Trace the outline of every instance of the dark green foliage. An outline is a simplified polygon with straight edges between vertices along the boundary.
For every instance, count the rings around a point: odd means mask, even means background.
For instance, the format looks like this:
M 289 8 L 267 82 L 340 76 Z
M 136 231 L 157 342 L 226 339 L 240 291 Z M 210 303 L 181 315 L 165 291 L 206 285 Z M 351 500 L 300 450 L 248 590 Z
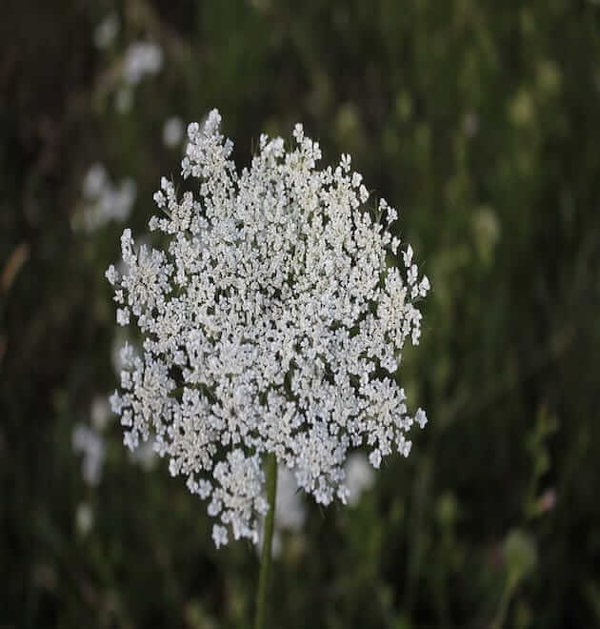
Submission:
M 600 371 L 600 5 L 594 0 L 537 0 L 497 2 L 413 0 L 279 2 L 271 0 L 213 2 L 128 0 L 115 2 L 9 0 L 3 5 L 0 37 L 0 627 L 247 627 L 252 617 L 258 565 L 256 551 L 242 543 L 215 552 L 204 507 L 161 463 L 149 473 L 130 463 L 116 424 L 106 433 L 107 455 L 101 484 L 93 490 L 81 481 L 80 458 L 70 447 L 74 424 L 88 421 L 90 400 L 116 386 L 110 358 L 116 326 L 103 271 L 117 257 L 120 226 L 112 224 L 90 235 L 74 230 L 83 176 L 91 162 L 104 161 L 114 179 L 132 175 L 138 183 L 138 199 L 130 224 L 140 232 L 154 209 L 151 198 L 161 174 L 178 174 L 178 153 L 161 146 L 162 123 L 171 115 L 199 121 L 211 107 L 219 107 L 241 163 L 249 158 L 262 130 L 287 135 L 298 119 L 321 143 L 327 164 L 349 151 L 371 190 L 399 208 L 402 233 L 413 243 L 434 288 L 426 302 L 422 346 L 405 354 L 401 377 L 412 404 L 426 407 L 430 421 L 407 460 L 394 459 L 379 473 L 376 488 L 355 508 L 312 508 L 303 535 L 285 538 L 282 554 L 275 562 L 270 615 L 273 627 L 590 627 L 600 625 Z M 162 73 L 139 84 L 129 113 L 116 111 L 114 77 L 126 43 L 147 37 L 160 41 L 166 55 Z M 101 52 L 93 46 L 93 27 L 113 8 L 123 25 L 112 50 Z M 77 528 L 75 513 L 83 501 L 92 507 L 95 522 L 86 536 Z

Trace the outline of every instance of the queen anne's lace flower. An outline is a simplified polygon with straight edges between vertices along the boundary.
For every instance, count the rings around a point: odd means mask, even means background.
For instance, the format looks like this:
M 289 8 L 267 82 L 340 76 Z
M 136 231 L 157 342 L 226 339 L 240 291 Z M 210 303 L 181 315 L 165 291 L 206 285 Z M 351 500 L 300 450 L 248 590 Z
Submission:
M 188 488 L 208 501 L 208 513 L 219 520 L 212 533 L 216 545 L 226 544 L 229 536 L 257 540 L 258 523 L 267 510 L 261 459 L 268 452 L 295 474 L 298 485 L 322 504 L 348 497 L 343 466 L 349 453 L 363 445 L 375 469 L 394 449 L 407 456 L 411 443 L 405 436 L 415 421 L 424 426 L 426 416 L 420 408 L 414 417 L 408 414 L 403 390 L 394 379 L 406 339 L 419 343 L 421 315 L 416 304 L 430 289 L 427 277 L 420 278 L 410 245 L 400 252 L 400 241 L 389 232 L 389 223 L 396 219 L 396 211 L 381 200 L 376 211 L 386 219 L 380 224 L 364 206 L 370 196 L 359 174 L 351 171 L 351 158 L 345 154 L 336 168 L 316 169 L 321 152 L 318 144 L 304 136 L 301 124 L 294 127 L 295 148 L 287 151 L 283 139 L 261 136 L 259 154 L 239 174 L 231 158 L 232 143 L 220 134 L 220 114 L 214 109 L 202 128 L 196 123 L 188 127 L 189 144 L 182 165 L 183 177 L 198 179 L 197 196 L 188 191 L 178 198 L 173 184 L 164 178 L 154 200 L 165 215 L 151 218 L 150 228 L 165 233 L 168 244 L 163 250 L 135 246 L 129 229 L 122 235 L 123 273 L 111 266 L 106 275 L 115 288 L 118 323 L 136 322 L 144 342 L 138 353 L 127 345 L 122 352 L 121 390 L 112 397 L 113 410 L 121 415 L 126 444 L 133 449 L 151 437 L 159 454 L 169 459 L 171 474 L 186 476 Z

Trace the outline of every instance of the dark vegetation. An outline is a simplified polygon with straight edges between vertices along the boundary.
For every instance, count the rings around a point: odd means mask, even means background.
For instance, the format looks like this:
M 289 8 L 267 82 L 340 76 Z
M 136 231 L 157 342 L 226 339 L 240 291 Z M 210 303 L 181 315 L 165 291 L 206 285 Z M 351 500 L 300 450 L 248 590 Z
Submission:
M 394 459 L 379 473 L 377 485 L 356 508 L 312 508 L 304 534 L 288 539 L 275 566 L 271 609 L 272 627 L 469 627 L 576 628 L 600 626 L 600 158 L 600 4 L 591 0 L 430 1 L 165 1 L 6 0 L 0 26 L 0 627 L 246 627 L 251 617 L 257 570 L 257 553 L 243 543 L 214 551 L 204 506 L 160 463 L 149 473 L 129 461 L 116 420 L 104 431 L 107 453 L 100 485 L 91 488 L 81 479 L 81 456 L 71 448 L 74 425 L 89 422 L 91 400 L 117 385 L 111 362 L 116 326 L 104 269 L 117 258 L 121 225 L 113 222 L 91 233 L 76 229 L 83 177 L 92 162 L 102 161 L 115 180 L 129 175 L 137 181 L 137 201 L 129 224 L 140 233 L 154 209 L 151 197 L 162 174 L 178 174 L 179 154 L 162 146 L 162 124 L 170 115 L 197 121 L 217 105 L 241 163 L 248 158 L 261 130 L 288 136 L 294 121 L 303 120 L 308 133 L 321 141 L 326 164 L 348 151 L 372 190 L 399 208 L 401 233 L 413 244 L 434 289 L 426 301 L 422 345 L 406 354 L 401 374 L 411 404 L 426 407 L 430 421 L 408 460 Z M 159 41 L 165 56 L 162 71 L 137 85 L 131 109 L 120 113 L 115 106 L 120 63 L 128 43 L 141 39 Z M 111 48 L 100 50 L 93 43 L 94 28 L 112 10 L 122 25 Z M 89 531 L 75 516 L 83 503 L 94 515 Z

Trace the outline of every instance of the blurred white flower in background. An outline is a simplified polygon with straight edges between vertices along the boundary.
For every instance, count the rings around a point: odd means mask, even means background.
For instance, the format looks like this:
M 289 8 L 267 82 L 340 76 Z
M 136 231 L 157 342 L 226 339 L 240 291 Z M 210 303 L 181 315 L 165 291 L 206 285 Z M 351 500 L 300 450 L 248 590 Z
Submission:
M 306 517 L 306 509 L 303 494 L 299 487 L 293 472 L 284 466 L 279 465 L 278 470 L 276 501 L 275 528 L 295 532 L 299 532 L 304 525 Z
M 81 469 L 84 482 L 92 487 L 97 487 L 100 483 L 102 475 L 102 471 L 106 453 L 105 443 L 103 438 L 99 432 L 90 426 L 82 424 L 76 424 L 73 430 L 72 437 L 72 445 L 73 451 L 77 454 L 82 455 L 82 462 Z
M 128 84 L 124 84 L 118 89 L 115 95 L 115 107 L 118 112 L 122 114 L 126 113 L 130 111 L 133 105 L 134 99 L 134 95 L 132 87 Z
M 148 440 L 141 443 L 138 448 L 132 451 L 129 451 L 129 458 L 133 463 L 138 465 L 143 471 L 148 472 L 152 471 L 156 467 L 159 458 L 156 452 L 155 446 L 153 440 Z
M 300 533 L 306 520 L 306 508 L 303 493 L 299 487 L 294 474 L 284 466 L 278 465 L 278 471 L 276 501 L 276 509 L 274 521 L 274 529 L 272 543 L 272 555 L 278 558 L 281 554 L 283 544 L 282 533 Z M 256 547 L 258 553 L 262 552 L 264 524 L 264 518 L 260 523 L 258 540 Z
M 117 377 L 120 377 L 121 372 L 125 367 L 125 363 L 122 357 L 122 352 L 125 345 L 131 344 L 131 340 L 126 329 L 121 328 L 117 328 L 116 333 L 114 336 L 111 346 L 111 350 L 110 354 L 111 358 L 111 365 L 114 372 Z
M 103 468 L 106 456 L 106 442 L 102 433 L 106 430 L 112 419 L 112 415 L 107 395 L 96 394 L 92 399 L 90 406 L 89 424 L 78 423 L 74 427 L 72 433 L 72 448 L 75 454 L 82 456 L 81 469 L 83 481 L 91 487 L 97 487 L 101 481 Z
M 166 120 L 163 127 L 163 143 L 168 148 L 174 148 L 182 145 L 184 137 L 184 125 L 181 119 L 174 115 Z
M 163 52 L 161 47 L 155 42 L 149 42 L 139 41 L 130 44 L 125 52 L 123 63 L 123 78 L 126 83 L 133 86 L 139 84 L 144 77 L 158 74 L 162 68 L 163 64 Z
M 372 488 L 375 482 L 375 476 L 374 471 L 368 460 L 367 456 L 362 452 L 354 452 L 349 455 L 344 467 L 346 476 L 345 483 L 348 490 L 348 504 L 352 506 L 356 506 L 364 492 Z
M 92 427 L 99 432 L 103 432 L 111 421 L 113 416 L 111 412 L 108 396 L 104 395 L 96 395 L 92 400 L 90 407 L 90 419 Z
M 105 167 L 100 163 L 94 163 L 87 172 L 84 178 L 82 186 L 83 206 L 79 219 L 82 226 L 87 232 L 92 232 L 104 226 L 112 221 L 123 222 L 130 216 L 136 197 L 136 184 L 131 178 L 125 178 L 115 185 L 110 179 Z
M 115 12 L 111 12 L 100 22 L 98 24 L 94 30 L 93 37 L 95 46 L 100 49 L 104 50 L 110 48 L 116 39 L 119 32 L 120 26 L 119 16 Z
M 114 97 L 115 106 L 118 112 L 123 114 L 130 111 L 134 102 L 134 90 L 145 78 L 157 75 L 163 67 L 164 56 L 163 51 L 159 44 L 149 41 L 138 41 L 130 44 L 123 54 L 119 80 Z
M 94 521 L 94 514 L 91 505 L 86 500 L 78 503 L 75 514 L 75 524 L 78 534 L 83 537 L 87 536 L 93 527 Z
M 95 199 L 101 196 L 102 193 L 108 182 L 108 176 L 105 167 L 96 161 L 88 170 L 83 181 L 82 188 L 83 195 L 87 199 Z

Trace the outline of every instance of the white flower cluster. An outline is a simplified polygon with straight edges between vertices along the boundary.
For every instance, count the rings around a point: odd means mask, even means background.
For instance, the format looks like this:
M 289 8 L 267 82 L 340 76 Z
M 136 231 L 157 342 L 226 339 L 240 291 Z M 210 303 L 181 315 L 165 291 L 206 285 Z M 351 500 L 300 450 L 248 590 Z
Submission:
M 404 391 L 395 379 L 405 341 L 419 342 L 421 315 L 416 304 L 429 290 L 428 278 L 419 276 L 410 245 L 400 252 L 400 241 L 387 229 L 397 213 L 382 200 L 376 211 L 387 218 L 376 222 L 365 205 L 370 197 L 359 174 L 351 171 L 350 156 L 343 155 L 337 168 L 316 169 L 321 153 L 318 144 L 304 136 L 301 124 L 294 127 L 294 150 L 286 150 L 283 139 L 260 136 L 260 151 L 240 174 L 231 157 L 233 144 L 220 133 L 220 114 L 213 109 L 202 128 L 194 123 L 188 127 L 189 144 L 182 165 L 183 177 L 196 179 L 197 196 L 187 191 L 178 199 L 174 185 L 164 178 L 154 199 L 164 215 L 151 218 L 150 228 L 164 233 L 168 244 L 162 250 L 143 245 L 136 249 L 129 228 L 122 234 L 123 273 L 111 266 L 105 275 L 115 288 L 118 324 L 136 323 L 144 343 L 138 353 L 126 344 L 122 353 L 121 390 L 112 397 L 113 410 L 120 415 L 130 449 L 153 437 L 158 452 L 169 459 L 171 474 L 186 476 L 188 489 L 209 501 L 208 514 L 219 519 L 212 532 L 216 546 L 227 543 L 229 534 L 256 542 L 258 523 L 267 510 L 261 461 L 266 453 L 275 453 L 278 462 L 293 472 L 299 487 L 324 505 L 337 497 L 345 503 L 348 497 L 343 466 L 350 451 L 366 445 L 373 468 L 395 450 L 406 456 L 412 443 L 405 436 L 415 422 L 424 426 L 426 415 L 420 408 L 414 417 L 407 413 Z

